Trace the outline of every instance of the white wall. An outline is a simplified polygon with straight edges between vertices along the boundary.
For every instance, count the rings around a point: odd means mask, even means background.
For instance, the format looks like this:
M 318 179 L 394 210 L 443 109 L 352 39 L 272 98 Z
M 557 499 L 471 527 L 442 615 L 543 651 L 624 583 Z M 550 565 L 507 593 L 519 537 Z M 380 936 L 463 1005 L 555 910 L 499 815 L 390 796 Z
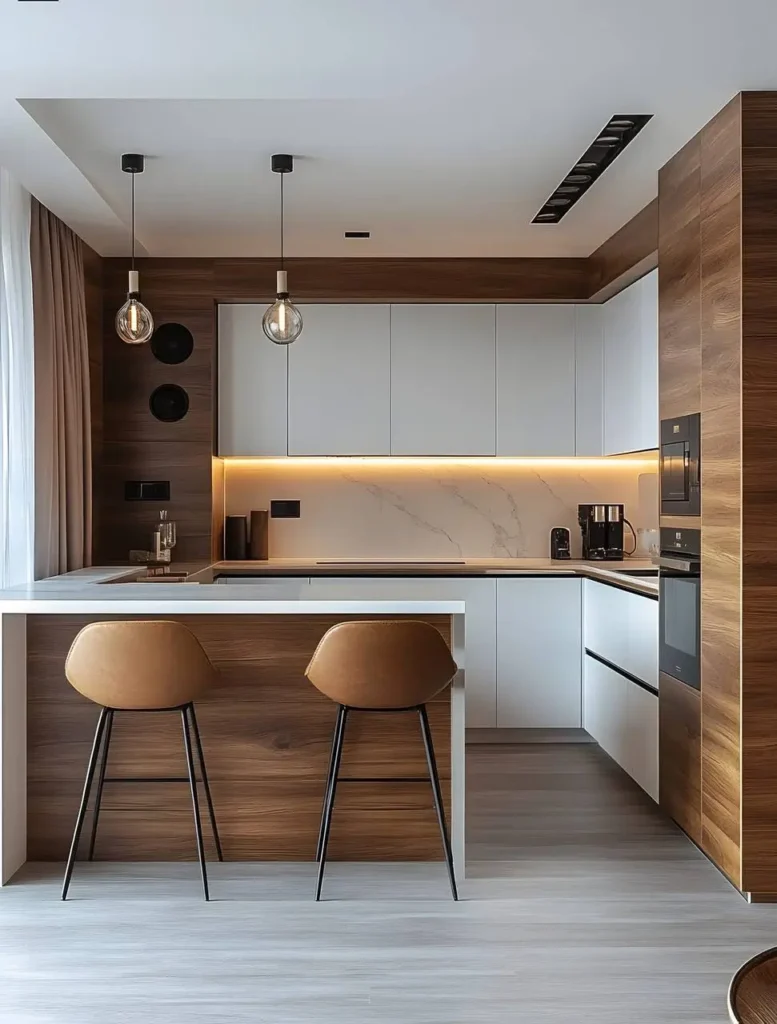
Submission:
M 580 544 L 576 505 L 581 502 L 623 502 L 634 527 L 657 528 L 658 499 L 655 456 L 629 460 L 543 460 L 516 462 L 497 460 L 447 461 L 437 460 L 364 460 L 354 459 L 225 461 L 226 513 L 245 513 L 254 508 L 268 508 L 271 499 L 300 499 L 300 520 L 270 520 L 270 552 L 272 557 L 371 558 L 548 557 L 550 527 L 567 526 L 572 532 L 573 556 L 579 556 Z

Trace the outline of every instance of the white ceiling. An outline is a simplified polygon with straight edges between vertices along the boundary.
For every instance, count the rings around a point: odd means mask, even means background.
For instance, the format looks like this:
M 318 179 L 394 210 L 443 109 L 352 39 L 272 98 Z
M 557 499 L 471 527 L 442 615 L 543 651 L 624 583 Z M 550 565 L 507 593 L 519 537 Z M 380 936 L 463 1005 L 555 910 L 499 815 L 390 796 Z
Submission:
M 289 151 L 297 157 L 295 172 L 287 181 L 287 254 L 294 256 L 585 256 L 655 196 L 657 169 L 740 89 L 777 89 L 777 9 L 771 0 L 576 0 L 295 0 L 60 0 L 55 4 L 0 0 L 0 159 L 45 203 L 104 255 L 124 254 L 128 246 L 129 179 L 118 168 L 122 151 L 146 152 L 147 171 L 138 181 L 137 241 L 151 256 L 276 255 L 278 248 L 278 178 L 269 171 L 270 154 Z M 606 122 L 612 113 L 654 113 L 654 119 L 559 225 L 531 225 L 533 214 Z M 371 229 L 370 241 L 343 240 L 349 229 Z

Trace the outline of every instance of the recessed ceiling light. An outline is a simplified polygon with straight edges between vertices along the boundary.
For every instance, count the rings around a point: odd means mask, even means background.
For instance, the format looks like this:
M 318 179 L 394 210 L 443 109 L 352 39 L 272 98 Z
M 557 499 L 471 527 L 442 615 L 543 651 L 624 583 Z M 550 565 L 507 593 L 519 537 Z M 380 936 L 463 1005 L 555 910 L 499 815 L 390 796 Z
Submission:
M 541 208 L 533 220 L 537 222 L 559 221 L 584 194 L 620 153 L 637 135 L 653 115 L 647 114 L 614 114 L 588 148 L 575 163 L 572 168 Z M 559 207 L 555 214 L 548 215 L 548 207 Z

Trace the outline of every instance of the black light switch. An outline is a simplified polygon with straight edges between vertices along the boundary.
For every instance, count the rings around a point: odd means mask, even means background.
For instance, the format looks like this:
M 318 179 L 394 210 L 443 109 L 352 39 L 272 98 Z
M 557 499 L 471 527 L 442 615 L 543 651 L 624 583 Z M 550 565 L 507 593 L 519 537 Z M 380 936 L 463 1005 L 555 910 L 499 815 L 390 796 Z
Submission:
M 300 500 L 272 500 L 270 506 L 270 513 L 272 518 L 300 518 Z

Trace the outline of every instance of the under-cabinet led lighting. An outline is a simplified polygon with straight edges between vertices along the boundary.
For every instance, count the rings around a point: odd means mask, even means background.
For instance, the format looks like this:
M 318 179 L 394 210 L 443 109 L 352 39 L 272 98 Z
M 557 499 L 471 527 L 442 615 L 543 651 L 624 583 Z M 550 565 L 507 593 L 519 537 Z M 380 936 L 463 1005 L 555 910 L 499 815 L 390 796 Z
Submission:
M 499 467 L 510 468 L 547 466 L 574 469 L 591 468 L 656 467 L 657 450 L 625 456 L 581 457 L 504 457 L 482 456 L 477 457 L 375 456 L 263 456 L 248 457 L 226 456 L 222 460 L 229 465 L 261 466 L 270 464 L 274 469 L 285 465 L 290 468 L 309 467 L 342 467 L 358 465 L 390 469 L 399 467 L 422 468 L 433 466 L 469 466 L 485 469 Z

